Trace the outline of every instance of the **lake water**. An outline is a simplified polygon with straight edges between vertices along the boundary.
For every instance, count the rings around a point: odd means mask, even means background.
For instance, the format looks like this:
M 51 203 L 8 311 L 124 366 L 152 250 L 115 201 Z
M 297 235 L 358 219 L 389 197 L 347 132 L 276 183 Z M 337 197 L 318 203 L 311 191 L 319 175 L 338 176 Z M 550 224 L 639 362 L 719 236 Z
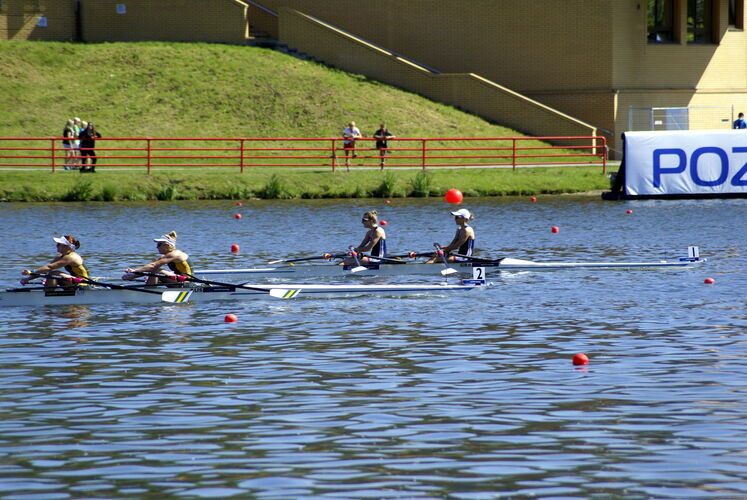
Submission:
M 475 215 L 478 253 L 541 260 L 660 260 L 685 256 L 688 245 L 698 245 L 709 262 L 695 269 L 651 271 L 572 270 L 495 274 L 492 288 L 464 295 L 393 298 L 381 297 L 211 303 L 3 308 L 0 319 L 0 496 L 5 499 L 128 498 L 542 498 L 746 498 L 747 489 L 747 200 L 605 202 L 585 197 L 543 197 L 535 204 L 524 198 L 467 200 Z M 154 258 L 153 238 L 173 229 L 197 268 L 245 267 L 272 258 L 338 252 L 361 240 L 360 214 L 374 207 L 386 221 L 390 252 L 423 251 L 450 240 L 455 230 L 448 206 L 439 200 L 310 202 L 205 202 L 134 204 L 0 204 L 0 286 L 15 286 L 23 268 L 39 265 L 53 257 L 52 235 L 73 234 L 82 240 L 81 252 L 94 276 L 118 276 L 126 266 L 143 264 Z M 591 359 L 587 367 L 574 367 L 570 359 L 581 351 Z M 226 313 L 237 314 L 238 323 L 224 323 Z M 238 255 L 228 251 L 233 243 L 242 246 Z

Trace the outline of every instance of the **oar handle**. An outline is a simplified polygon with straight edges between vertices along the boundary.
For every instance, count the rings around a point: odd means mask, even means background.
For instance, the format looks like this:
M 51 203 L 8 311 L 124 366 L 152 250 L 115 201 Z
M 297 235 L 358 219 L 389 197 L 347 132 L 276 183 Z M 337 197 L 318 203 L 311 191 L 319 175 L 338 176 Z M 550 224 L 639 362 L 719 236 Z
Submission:
M 493 259 L 489 259 L 477 257 L 470 256 L 457 253 L 452 253 L 451 255 L 469 260 L 471 261 L 489 263 L 494 263 L 499 262 L 503 260 L 503 258 Z

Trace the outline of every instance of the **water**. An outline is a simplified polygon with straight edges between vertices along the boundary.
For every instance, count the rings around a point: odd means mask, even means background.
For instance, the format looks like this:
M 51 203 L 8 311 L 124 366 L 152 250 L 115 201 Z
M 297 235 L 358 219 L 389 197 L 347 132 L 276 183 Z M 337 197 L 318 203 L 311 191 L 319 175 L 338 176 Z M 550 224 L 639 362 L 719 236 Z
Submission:
M 5 308 L 0 318 L 0 497 L 9 499 L 146 498 L 740 498 L 747 497 L 747 383 L 747 256 L 747 200 L 603 202 L 581 197 L 554 197 L 531 203 L 524 199 L 471 200 L 480 253 L 544 260 L 654 260 L 684 256 L 688 245 L 698 245 L 709 263 L 692 270 L 628 271 L 572 270 L 494 275 L 495 286 L 476 294 L 401 298 L 310 299 L 225 303 Z M 376 207 L 388 224 L 390 251 L 429 250 L 434 241 L 447 243 L 455 231 L 446 206 L 440 201 L 395 202 L 248 202 L 239 208 L 228 202 L 133 204 L 7 204 L 0 206 L 0 286 L 14 286 L 22 269 L 48 261 L 53 253 L 52 235 L 74 234 L 82 240 L 81 252 L 94 276 L 117 276 L 126 266 L 143 264 L 153 258 L 152 238 L 174 229 L 199 268 L 243 267 L 263 259 L 338 251 L 361 240 L 360 214 Z M 575 368 L 570 358 L 583 351 L 592 359 L 588 367 Z M 239 323 L 222 322 L 228 312 L 237 314 Z M 236 242 L 243 250 L 236 256 L 228 250 Z

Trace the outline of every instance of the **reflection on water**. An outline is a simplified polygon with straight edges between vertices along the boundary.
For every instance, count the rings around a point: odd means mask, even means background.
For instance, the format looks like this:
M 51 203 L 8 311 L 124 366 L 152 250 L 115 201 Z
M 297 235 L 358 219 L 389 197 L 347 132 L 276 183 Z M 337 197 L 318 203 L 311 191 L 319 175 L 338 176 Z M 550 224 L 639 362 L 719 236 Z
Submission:
M 226 497 L 249 498 L 739 498 L 747 496 L 744 447 L 747 432 L 744 381 L 746 350 L 745 244 L 747 205 L 744 201 L 602 203 L 595 200 L 559 197 L 530 204 L 522 200 L 471 200 L 480 251 L 545 260 L 599 260 L 615 256 L 636 259 L 676 258 L 694 243 L 711 262 L 701 269 L 656 271 L 571 271 L 507 273 L 494 277 L 495 287 L 467 296 L 268 301 L 243 303 L 69 306 L 62 308 L 6 308 L 0 316 L 0 496 L 9 498 Z M 394 251 L 419 250 L 414 243 L 448 239 L 454 232 L 442 202 L 396 202 L 383 208 L 372 202 L 245 203 L 243 220 L 234 220 L 232 203 L 113 205 L 10 205 L 0 215 L 12 244 L 5 248 L 0 280 L 11 287 L 29 255 L 48 260 L 36 247 L 65 228 L 71 217 L 86 229 L 82 251 L 96 274 L 113 276 L 127 265 L 151 258 L 151 237 L 176 229 L 185 248 L 204 267 L 246 266 L 262 257 L 312 254 L 346 247 L 363 236 L 358 220 L 363 208 L 381 208 Z M 117 243 L 112 254 L 111 227 L 131 227 L 134 219 L 143 225 Z M 571 357 L 583 351 L 592 359 L 587 367 L 573 367 Z M 230 255 L 229 244 L 240 243 L 244 254 Z M 236 324 L 222 322 L 228 311 L 239 316 Z M 702 284 L 705 276 L 717 279 L 713 287 Z M 548 232 L 551 225 L 562 227 L 557 236 Z

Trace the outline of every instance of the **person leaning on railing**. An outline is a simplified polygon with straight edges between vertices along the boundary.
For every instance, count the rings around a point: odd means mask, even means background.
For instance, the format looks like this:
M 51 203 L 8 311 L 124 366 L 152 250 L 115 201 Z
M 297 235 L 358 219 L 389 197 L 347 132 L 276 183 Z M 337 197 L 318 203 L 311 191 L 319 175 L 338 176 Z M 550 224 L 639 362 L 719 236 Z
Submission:
M 80 142 L 80 150 L 82 161 L 81 172 L 95 172 L 95 168 L 97 161 L 97 157 L 95 151 L 95 140 L 102 137 L 101 134 L 96 131 L 95 126 L 92 122 L 89 122 L 84 130 L 80 132 L 79 136 Z M 90 164 L 88 162 L 90 158 Z

